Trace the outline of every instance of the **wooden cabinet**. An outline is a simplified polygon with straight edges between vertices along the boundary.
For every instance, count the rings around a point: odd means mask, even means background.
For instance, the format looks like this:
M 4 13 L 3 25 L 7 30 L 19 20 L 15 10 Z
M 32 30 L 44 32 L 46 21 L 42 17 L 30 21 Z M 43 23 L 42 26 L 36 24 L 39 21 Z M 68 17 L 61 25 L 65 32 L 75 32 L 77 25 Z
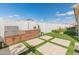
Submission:
M 32 39 L 39 36 L 39 32 L 40 34 L 39 30 L 28 30 L 23 33 L 22 34 L 20 33 L 17 35 L 7 36 L 5 37 L 5 41 L 4 42 L 8 45 L 15 44 L 23 41 Z

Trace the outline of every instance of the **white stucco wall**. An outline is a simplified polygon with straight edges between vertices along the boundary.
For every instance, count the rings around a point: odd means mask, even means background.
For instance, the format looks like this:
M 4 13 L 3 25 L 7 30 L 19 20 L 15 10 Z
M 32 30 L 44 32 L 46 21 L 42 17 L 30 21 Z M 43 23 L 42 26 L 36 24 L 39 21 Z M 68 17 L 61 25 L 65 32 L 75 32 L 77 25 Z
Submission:
M 4 22 L 2 18 L 0 18 L 0 36 L 3 37 L 4 37 Z
M 62 24 L 48 23 L 43 23 L 32 21 L 26 21 L 22 20 L 18 21 L 10 20 L 4 20 L 3 22 L 3 19 L 0 19 L 0 36 L 4 37 L 4 27 L 7 26 L 18 26 L 20 30 L 26 30 L 30 29 L 28 30 L 33 29 L 34 26 L 37 26 L 37 23 L 40 27 L 42 32 L 47 33 L 47 32 L 51 32 L 51 30 L 58 29 L 59 27 L 63 28 L 72 26 L 68 24 Z M 28 25 L 29 23 L 29 27 L 28 29 Z

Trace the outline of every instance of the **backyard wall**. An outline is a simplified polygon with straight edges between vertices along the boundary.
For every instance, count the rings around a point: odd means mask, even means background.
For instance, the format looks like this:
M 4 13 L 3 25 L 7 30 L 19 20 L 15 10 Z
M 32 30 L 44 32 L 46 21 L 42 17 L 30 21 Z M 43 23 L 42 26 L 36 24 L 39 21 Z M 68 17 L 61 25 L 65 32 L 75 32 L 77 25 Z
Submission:
M 63 28 L 70 27 L 73 25 L 67 24 L 60 24 L 52 23 L 38 22 L 34 21 L 20 20 L 15 20 L 17 21 L 13 20 L 0 19 L 0 36 L 4 37 L 5 27 L 6 26 L 18 26 L 19 30 L 33 30 L 33 27 L 36 26 L 37 27 L 39 25 L 42 32 L 47 33 L 52 31 L 50 30 L 54 30 L 59 28 L 59 27 Z

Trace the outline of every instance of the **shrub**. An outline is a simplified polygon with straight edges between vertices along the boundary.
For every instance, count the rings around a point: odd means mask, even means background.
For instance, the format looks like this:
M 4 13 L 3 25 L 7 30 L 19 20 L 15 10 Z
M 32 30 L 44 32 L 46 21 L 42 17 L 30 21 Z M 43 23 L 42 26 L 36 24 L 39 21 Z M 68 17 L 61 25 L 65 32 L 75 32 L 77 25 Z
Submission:
M 36 29 L 36 26 L 34 26 L 33 29 Z
M 52 32 L 59 33 L 59 30 L 52 30 Z
M 61 32 L 65 33 L 63 32 L 67 29 L 60 28 L 56 30 L 52 30 L 52 32 L 59 33 L 60 35 Z
M 67 30 L 63 33 L 69 35 L 76 36 L 77 34 L 75 31 L 71 30 Z

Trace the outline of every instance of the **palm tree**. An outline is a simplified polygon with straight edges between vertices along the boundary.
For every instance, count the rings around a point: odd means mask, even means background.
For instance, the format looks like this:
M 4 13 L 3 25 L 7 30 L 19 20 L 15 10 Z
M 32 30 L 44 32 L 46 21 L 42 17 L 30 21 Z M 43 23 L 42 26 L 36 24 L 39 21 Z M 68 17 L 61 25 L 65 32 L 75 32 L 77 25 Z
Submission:
M 74 8 L 74 12 L 76 20 L 77 25 L 76 28 L 76 29 L 78 33 L 78 38 L 79 36 L 79 5 L 76 5 Z
M 40 26 L 37 24 L 39 32 L 41 32 Z
M 36 26 L 34 26 L 33 29 L 36 29 Z

